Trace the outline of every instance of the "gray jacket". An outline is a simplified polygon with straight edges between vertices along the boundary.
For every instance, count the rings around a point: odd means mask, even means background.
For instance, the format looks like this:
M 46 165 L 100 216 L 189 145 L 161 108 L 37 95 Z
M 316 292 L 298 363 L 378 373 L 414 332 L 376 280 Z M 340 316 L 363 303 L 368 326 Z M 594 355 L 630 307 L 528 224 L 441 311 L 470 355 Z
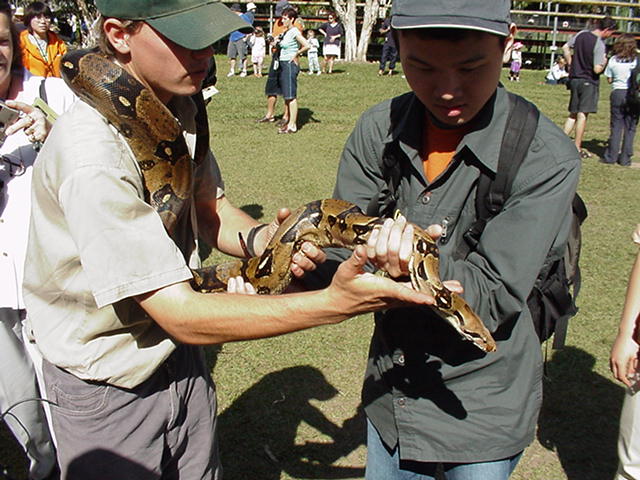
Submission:
M 446 234 L 439 240 L 441 278 L 461 280 L 465 290 L 463 296 L 497 339 L 498 352 L 486 354 L 462 339 L 445 322 L 427 308 L 395 309 L 377 315 L 363 390 L 365 412 L 389 447 L 400 446 L 400 457 L 405 460 L 457 462 L 464 463 L 502 459 L 520 452 L 532 441 L 542 397 L 542 353 L 525 303 L 550 248 L 563 249 L 568 233 L 570 208 L 579 178 L 580 161 L 574 145 L 563 132 L 542 114 L 530 150 L 518 173 L 503 211 L 488 223 L 476 250 L 463 259 L 452 258 L 465 232 L 475 220 L 475 191 L 481 168 L 495 171 L 508 112 L 508 97 L 501 86 L 476 118 L 471 132 L 464 136 L 448 169 L 430 184 L 424 176 L 420 152 L 423 141 L 424 108 L 412 92 L 384 102 L 363 113 L 347 142 L 341 158 L 334 196 L 355 203 L 365 210 L 377 207 L 376 198 L 384 199 L 388 183 L 384 175 L 395 161 L 402 169 L 397 206 L 409 220 L 423 227 L 433 224 L 445 225 Z

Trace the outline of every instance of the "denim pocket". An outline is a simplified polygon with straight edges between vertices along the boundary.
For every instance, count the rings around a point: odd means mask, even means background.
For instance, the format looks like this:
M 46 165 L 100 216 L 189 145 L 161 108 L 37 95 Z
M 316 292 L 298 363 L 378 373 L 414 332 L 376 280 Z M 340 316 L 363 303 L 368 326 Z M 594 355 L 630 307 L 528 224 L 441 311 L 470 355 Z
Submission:
M 108 384 L 95 382 L 89 382 L 82 380 L 67 372 L 45 361 L 43 364 L 43 371 L 49 400 L 55 404 L 54 408 L 61 414 L 71 416 L 85 416 L 94 415 L 104 409 L 107 404 L 108 395 L 111 388 Z

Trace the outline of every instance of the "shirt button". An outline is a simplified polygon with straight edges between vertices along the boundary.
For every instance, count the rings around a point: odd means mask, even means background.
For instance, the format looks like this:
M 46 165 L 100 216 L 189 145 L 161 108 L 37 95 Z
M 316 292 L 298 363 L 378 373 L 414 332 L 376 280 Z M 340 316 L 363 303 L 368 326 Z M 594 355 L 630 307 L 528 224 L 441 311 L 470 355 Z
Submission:
M 405 363 L 405 359 L 404 355 L 401 354 L 397 359 L 398 366 L 399 365 L 404 365 Z
M 431 196 L 431 192 L 426 192 L 421 198 L 421 203 L 426 205 L 427 204 L 430 202 Z
M 405 406 L 406 402 L 405 398 L 399 398 L 397 401 L 398 406 L 403 407 Z

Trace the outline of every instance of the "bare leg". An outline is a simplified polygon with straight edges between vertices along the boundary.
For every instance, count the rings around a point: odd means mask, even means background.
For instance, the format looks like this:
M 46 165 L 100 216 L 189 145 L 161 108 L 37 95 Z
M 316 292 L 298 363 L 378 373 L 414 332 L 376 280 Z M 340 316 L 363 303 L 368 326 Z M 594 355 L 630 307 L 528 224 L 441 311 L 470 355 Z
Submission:
M 328 72 L 326 73 L 332 73 L 334 61 L 335 57 L 331 56 L 330 56 L 328 60 L 328 68 L 327 66 Z
M 267 99 L 267 111 L 265 115 L 266 118 L 272 118 L 274 115 L 275 108 L 277 100 L 277 96 L 268 96 Z
M 228 76 L 233 76 L 235 73 L 236 60 L 237 59 L 234 58 L 230 59 L 230 66 Z
M 571 112 L 569 116 L 566 120 L 564 126 L 564 133 L 569 136 L 574 127 L 576 122 L 576 114 L 572 113 Z
M 586 129 L 586 125 L 588 116 L 588 113 L 578 112 L 576 122 L 575 145 L 580 152 L 583 138 Z
M 291 130 L 297 130 L 297 119 L 298 109 L 297 100 L 296 98 L 286 101 L 286 106 L 288 110 L 289 115 L 288 128 Z

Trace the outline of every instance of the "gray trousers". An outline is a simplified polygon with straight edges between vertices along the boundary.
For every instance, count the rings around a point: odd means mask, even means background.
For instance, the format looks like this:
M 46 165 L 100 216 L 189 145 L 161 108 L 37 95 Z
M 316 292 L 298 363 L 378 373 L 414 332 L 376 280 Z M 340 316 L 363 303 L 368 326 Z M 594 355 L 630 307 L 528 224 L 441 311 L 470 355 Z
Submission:
M 638 118 L 628 114 L 625 109 L 626 89 L 613 89 L 610 95 L 610 135 L 607 147 L 603 157 L 604 163 L 617 163 L 623 166 L 630 166 L 633 154 L 633 146 L 634 138 L 638 121 Z
M 50 473 L 56 462 L 55 452 L 42 405 L 37 399 L 41 396 L 37 385 L 36 374 L 23 342 L 22 331 L 22 320 L 25 312 L 8 308 L 0 308 L 0 410 L 7 425 L 23 448 L 30 462 L 29 477 L 36 480 L 44 478 Z
M 200 347 L 181 345 L 149 379 L 133 389 L 125 389 L 101 382 L 86 382 L 44 360 L 43 371 L 48 398 L 57 404 L 51 408 L 54 431 L 58 445 L 58 459 L 62 477 L 66 480 L 108 480 L 187 479 L 192 480 L 221 478 L 216 431 L 216 405 L 215 390 Z

